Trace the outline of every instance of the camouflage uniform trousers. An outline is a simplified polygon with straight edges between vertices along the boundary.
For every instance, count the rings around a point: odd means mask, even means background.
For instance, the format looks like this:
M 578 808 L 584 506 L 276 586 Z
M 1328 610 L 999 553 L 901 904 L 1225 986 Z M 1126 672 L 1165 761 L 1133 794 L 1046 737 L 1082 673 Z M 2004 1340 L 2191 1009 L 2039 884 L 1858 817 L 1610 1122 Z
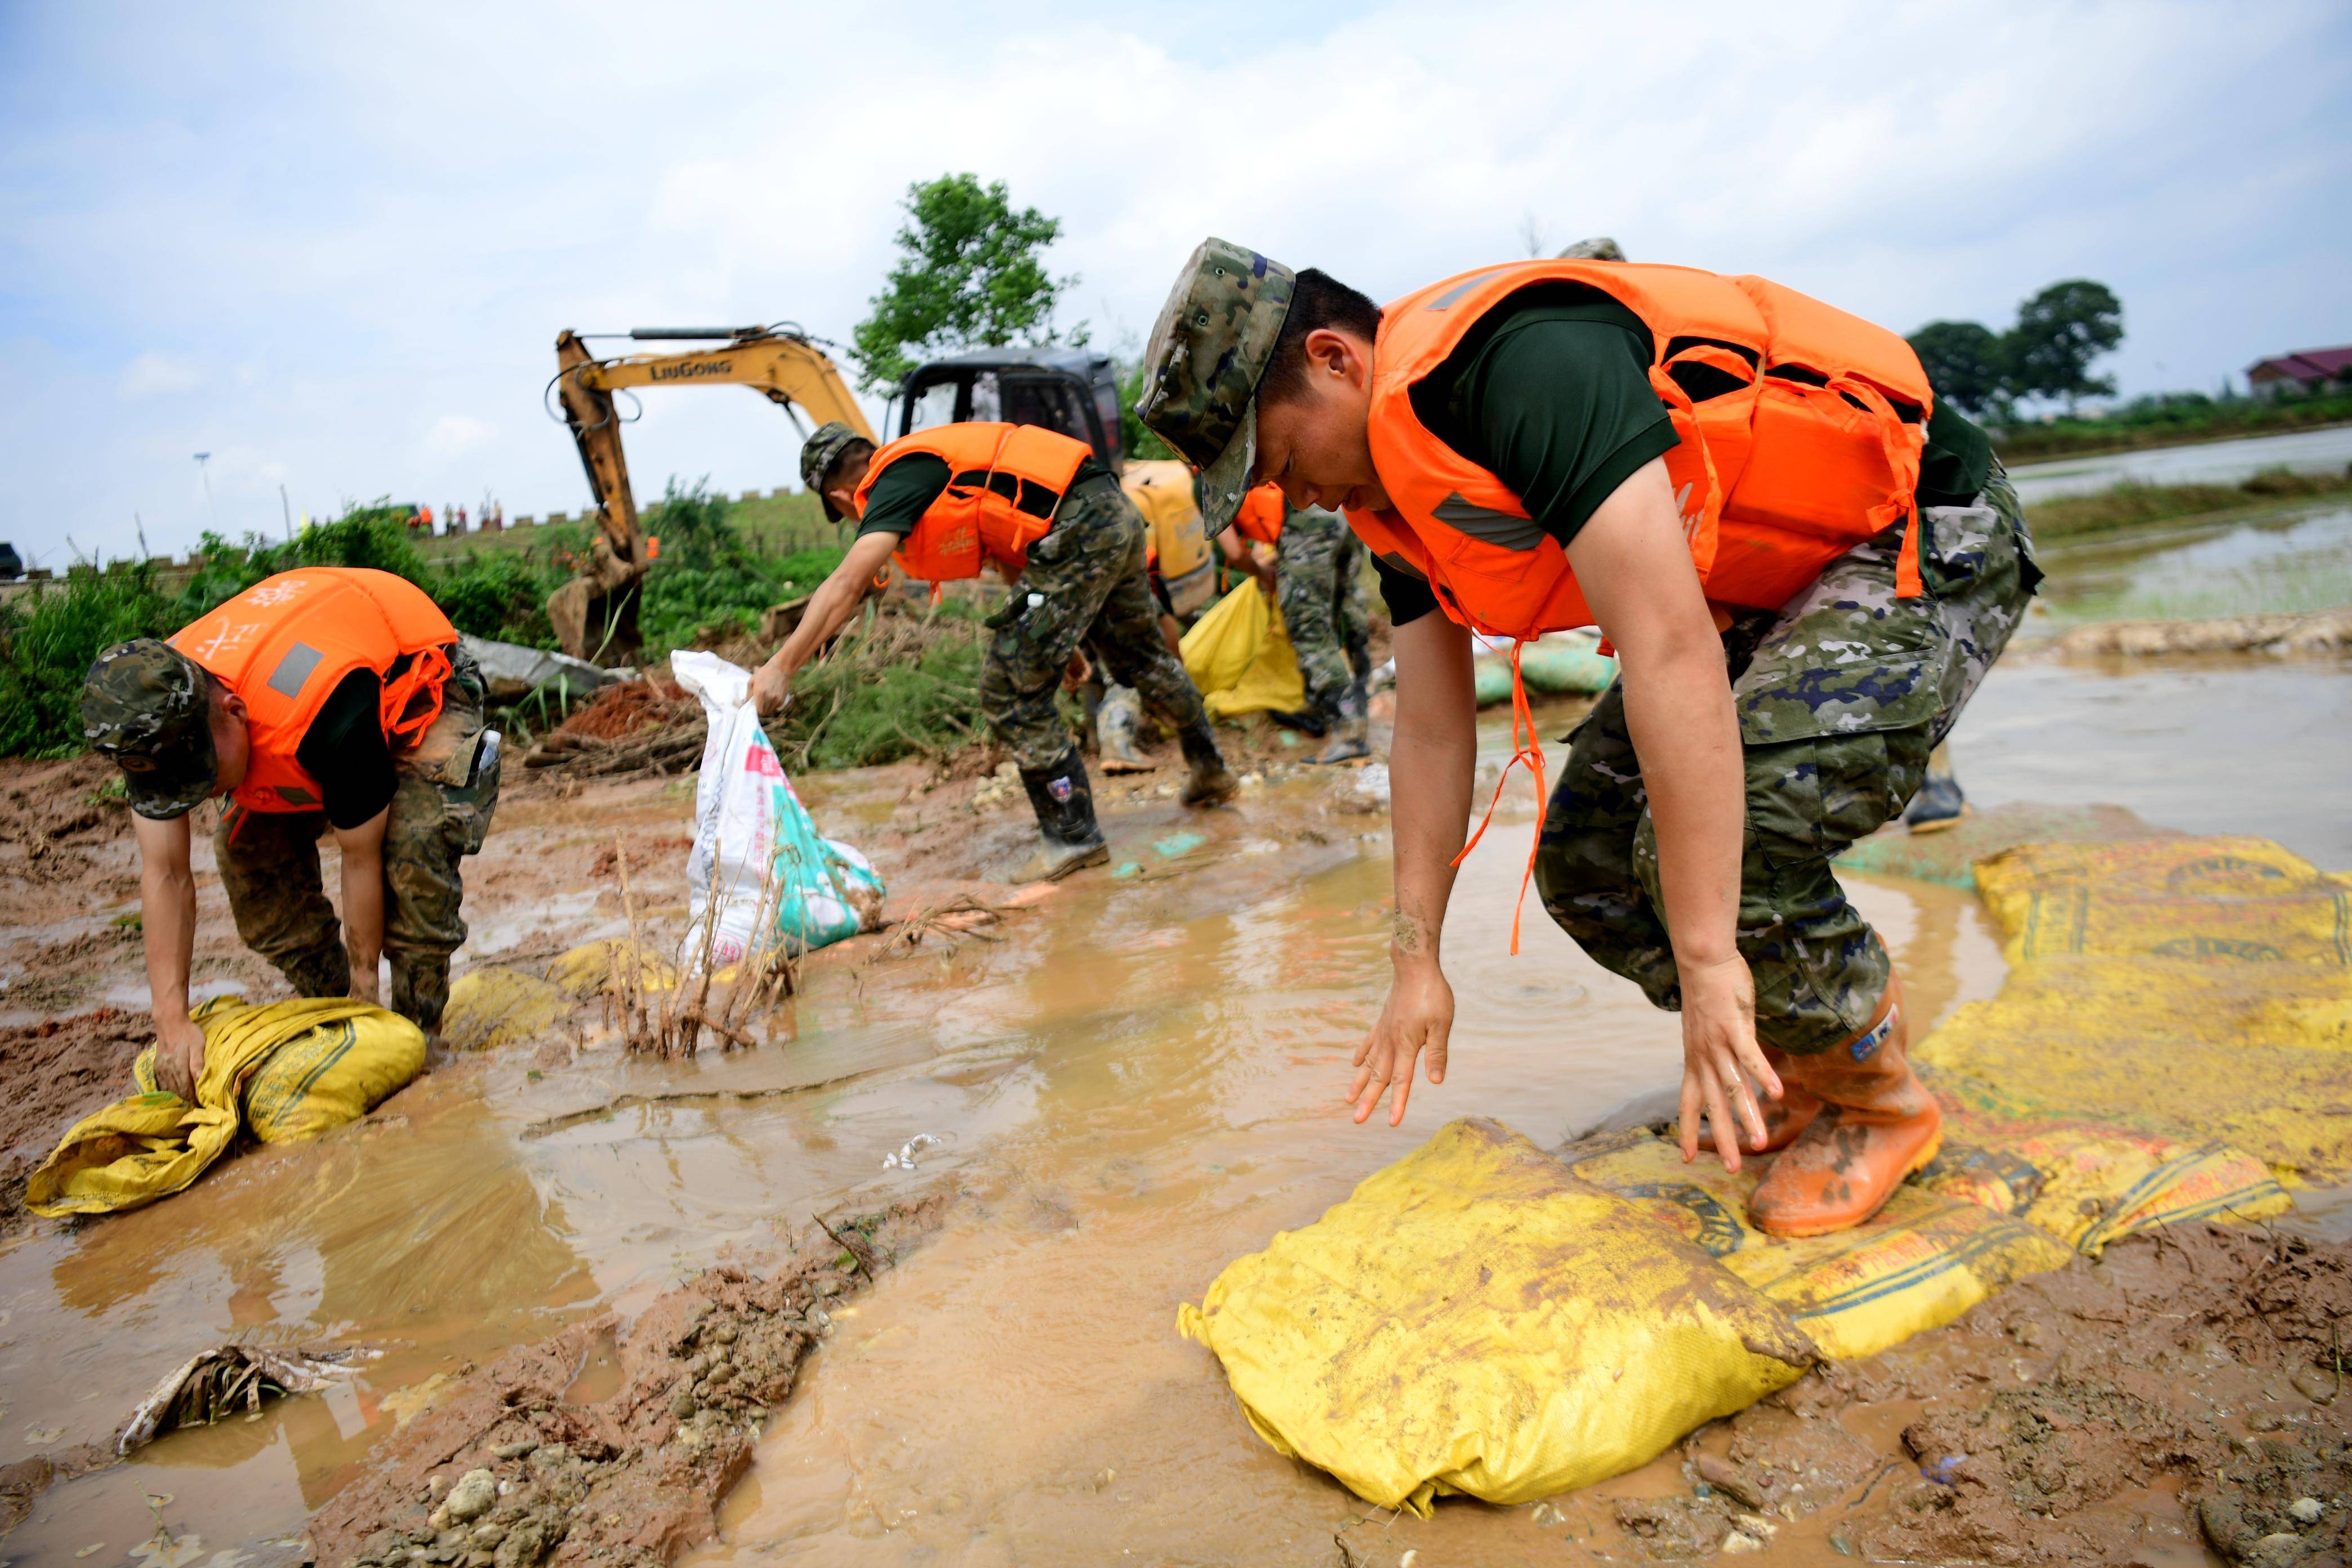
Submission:
M 1757 1031 L 1761 1041 L 1799 1056 L 1838 1047 L 1865 1027 L 1889 984 L 1890 955 L 1837 882 L 1832 858 L 1900 813 L 1921 783 L 1927 761 L 2021 619 L 2039 577 L 2027 521 L 1999 465 L 1971 506 L 1923 509 L 1922 565 L 1927 596 L 1898 600 L 1895 586 L 1900 526 L 1849 552 L 1781 610 L 1744 614 L 1723 636 L 1745 756 L 1748 806 L 1737 942 L 1755 977 Z M 1636 982 L 1657 1007 L 1679 1010 L 1680 988 L 1659 892 L 1656 834 L 1626 724 L 1622 685 L 1609 690 L 1573 736 L 1570 755 L 1542 826 L 1536 876 L 1547 910 L 1602 966 Z
M 1285 626 L 1295 651 L 1310 711 L 1336 713 L 1351 679 L 1370 671 L 1368 597 L 1361 577 L 1362 552 L 1352 531 L 1339 514 L 1320 510 L 1293 511 L 1284 522 L 1278 545 L 1277 597 Z
M 1160 635 L 1159 609 L 1146 574 L 1146 524 L 1115 480 L 1102 477 L 1081 481 L 1065 497 L 1051 530 L 1028 551 L 1026 568 L 1002 607 L 987 622 L 993 633 L 984 658 L 980 688 L 982 707 L 996 735 L 1023 769 L 1044 770 L 1058 762 L 1075 742 L 1056 701 L 1065 668 L 1083 643 L 1118 684 L 1132 687 L 1180 731 L 1205 721 L 1200 693 Z
M 463 647 L 452 650 L 453 675 L 445 686 L 443 711 L 415 745 L 395 755 L 397 784 L 389 808 L 383 853 L 386 886 L 383 947 L 391 964 L 390 1008 L 431 1031 L 437 1028 L 447 997 L 449 957 L 463 942 L 461 860 L 480 848 L 496 806 L 499 772 L 495 763 L 477 775 L 475 762 L 484 721 L 485 682 Z M 217 863 L 241 940 L 277 967 L 301 997 L 347 995 L 351 965 L 334 908 L 323 891 L 318 845 L 330 826 L 323 812 L 250 813 L 232 804 L 214 835 Z

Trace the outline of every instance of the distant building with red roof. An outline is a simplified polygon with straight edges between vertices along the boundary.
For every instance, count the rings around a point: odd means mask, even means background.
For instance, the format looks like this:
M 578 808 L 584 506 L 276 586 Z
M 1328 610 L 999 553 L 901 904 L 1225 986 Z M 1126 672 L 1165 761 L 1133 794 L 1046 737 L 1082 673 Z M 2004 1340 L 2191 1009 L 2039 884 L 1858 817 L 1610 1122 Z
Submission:
M 2246 373 L 2250 389 L 2255 397 L 2272 397 L 2291 384 L 2307 392 L 2316 392 L 2330 382 L 2352 382 L 2352 345 L 2330 348 L 2297 351 L 2265 359 L 2249 367 Z

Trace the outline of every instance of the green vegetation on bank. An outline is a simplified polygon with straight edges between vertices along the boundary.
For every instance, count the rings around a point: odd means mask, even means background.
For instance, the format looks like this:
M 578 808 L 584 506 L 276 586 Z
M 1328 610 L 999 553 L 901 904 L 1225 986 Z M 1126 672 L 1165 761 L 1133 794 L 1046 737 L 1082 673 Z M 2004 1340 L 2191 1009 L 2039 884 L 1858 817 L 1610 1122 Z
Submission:
M 2027 514 L 2036 541 L 2042 542 L 2242 510 L 2284 500 L 2352 494 L 2352 471 L 2337 475 L 2296 473 L 2274 468 L 2255 475 L 2237 486 L 2204 485 L 2157 486 L 2127 481 L 2100 492 L 2046 500 L 2028 504 Z
M 463 634 L 543 647 L 554 646 L 544 600 L 572 574 L 588 539 L 583 524 L 537 530 L 529 545 L 430 559 L 408 530 L 402 510 L 381 504 L 355 508 L 281 542 L 252 535 L 236 544 L 207 533 L 196 569 L 166 573 L 147 562 L 120 562 L 27 588 L 0 605 L 0 755 L 61 756 L 80 750 L 79 693 L 88 668 L 107 646 L 132 637 L 166 636 L 268 575 L 304 565 L 357 566 L 389 571 L 424 587 Z M 753 631 L 767 606 L 808 592 L 838 563 L 843 551 L 833 544 L 781 552 L 766 539 L 737 531 L 728 503 L 698 485 L 683 490 L 673 481 L 663 501 L 646 512 L 647 529 L 664 538 L 663 558 L 647 579 L 641 620 L 650 658 L 681 647 Z

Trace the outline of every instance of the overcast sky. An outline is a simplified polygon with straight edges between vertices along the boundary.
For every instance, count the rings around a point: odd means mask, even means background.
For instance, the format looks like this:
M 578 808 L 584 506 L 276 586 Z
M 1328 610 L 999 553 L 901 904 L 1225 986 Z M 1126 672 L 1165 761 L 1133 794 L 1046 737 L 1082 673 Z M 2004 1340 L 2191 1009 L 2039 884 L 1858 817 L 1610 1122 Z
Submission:
M 2059 278 L 2101 279 L 2124 299 L 2128 340 L 2108 367 L 2126 391 L 2214 386 L 2263 353 L 2352 339 L 2352 9 L 2341 4 L 1954 4 L 1285 6 L 646 4 L 320 5 L 30 5 L 0 3 L 0 533 L 40 564 L 135 551 L 134 513 L 156 553 L 185 552 L 211 516 L 193 453 L 209 450 L 212 503 L 224 531 L 278 528 L 282 483 L 298 515 L 371 498 L 577 512 L 589 499 L 568 438 L 540 409 L 558 329 L 789 320 L 845 341 L 885 273 L 908 183 L 968 169 L 1065 221 L 1055 268 L 1082 275 L 1063 318 L 1131 347 L 1192 244 L 1212 231 L 1387 296 L 1468 267 L 1606 232 L 1635 257 L 1768 275 L 1905 331 L 1948 316 L 2006 325 L 2018 300 Z M 781 412 L 740 388 L 656 391 L 628 440 L 641 498 L 674 474 L 732 491 L 795 482 L 798 437 Z

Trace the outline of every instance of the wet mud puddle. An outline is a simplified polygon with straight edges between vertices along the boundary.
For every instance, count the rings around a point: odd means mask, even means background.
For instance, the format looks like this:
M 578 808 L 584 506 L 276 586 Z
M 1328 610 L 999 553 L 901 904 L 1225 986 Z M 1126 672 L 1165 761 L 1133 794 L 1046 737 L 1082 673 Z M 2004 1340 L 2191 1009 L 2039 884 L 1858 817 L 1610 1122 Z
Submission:
M 162 1439 L 131 1463 L 58 1481 L 0 1549 L 12 1561 L 152 1562 L 159 1519 L 193 1563 L 231 1547 L 290 1558 L 306 1521 L 374 1444 L 471 1365 L 609 1307 L 628 1312 L 730 1249 L 757 1254 L 823 1213 L 951 1184 L 972 1200 L 870 1299 L 849 1310 L 730 1509 L 731 1549 L 895 1554 L 992 1536 L 1093 1539 L 1108 1508 L 1167 1551 L 1318 1531 L 1345 1496 L 1278 1460 L 1249 1436 L 1206 1354 L 1173 1336 L 1174 1307 L 1273 1230 L 1303 1223 L 1454 1114 L 1494 1114 L 1549 1142 L 1675 1079 L 1676 1033 L 1532 910 L 1518 959 L 1504 950 L 1533 808 L 1511 797 L 1461 879 L 1446 963 L 1465 1005 L 1447 1084 L 1421 1092 L 1402 1130 L 1354 1126 L 1340 1105 L 1349 1052 L 1374 1016 L 1385 980 L 1386 814 L 1330 809 L 1350 789 L 1319 779 L 1251 791 L 1239 808 L 1204 818 L 1151 801 L 1110 818 L 1118 875 L 1087 878 L 993 942 L 932 942 L 906 956 L 820 970 L 767 1046 L 690 1063 L 629 1063 L 591 1037 L 496 1052 L 432 1074 L 366 1121 L 310 1146 L 250 1150 L 169 1202 L 68 1231 L 37 1227 L 0 1254 L 0 1426 L 16 1460 L 101 1442 L 165 1370 L 223 1338 L 359 1341 L 386 1351 L 347 1387 Z M 1945 889 L 1893 881 L 1861 890 L 1931 1007 L 1995 990 L 1998 947 L 1972 900 Z M 517 856 L 598 832 L 516 816 Z M 650 830 L 687 809 L 659 792 L 625 808 L 623 825 Z M 940 1138 L 910 1172 L 882 1165 L 918 1132 Z

